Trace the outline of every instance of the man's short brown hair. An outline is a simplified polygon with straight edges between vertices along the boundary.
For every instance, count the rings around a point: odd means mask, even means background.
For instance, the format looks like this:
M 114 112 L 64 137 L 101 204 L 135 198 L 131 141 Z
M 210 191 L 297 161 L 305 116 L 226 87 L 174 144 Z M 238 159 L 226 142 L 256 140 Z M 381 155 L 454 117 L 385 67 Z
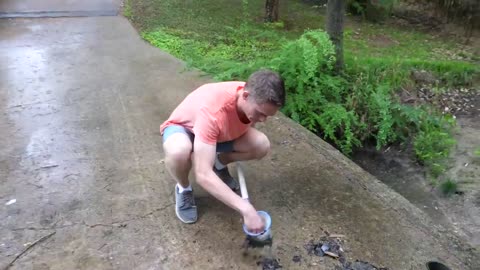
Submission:
M 246 90 L 250 93 L 256 102 L 260 104 L 265 103 L 270 103 L 275 105 L 279 107 L 283 107 L 285 103 L 285 88 L 283 80 L 279 74 L 270 70 L 265 69 L 257 71 L 250 75 L 245 85 Z

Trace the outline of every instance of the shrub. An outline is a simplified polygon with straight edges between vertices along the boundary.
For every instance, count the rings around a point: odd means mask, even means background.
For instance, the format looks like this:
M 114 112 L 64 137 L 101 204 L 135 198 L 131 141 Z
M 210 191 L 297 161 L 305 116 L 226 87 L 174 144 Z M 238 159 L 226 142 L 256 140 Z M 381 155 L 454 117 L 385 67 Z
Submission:
M 282 112 L 310 130 L 316 132 L 323 137 L 331 141 L 336 145 L 346 154 L 351 153 L 353 146 L 359 146 L 360 142 L 356 133 L 361 125 L 355 112 L 347 109 L 343 104 L 345 95 L 348 90 L 348 82 L 342 77 L 333 75 L 333 66 L 335 61 L 333 45 L 325 32 L 318 30 L 304 32 L 300 38 L 285 45 L 277 58 L 273 59 L 269 66 L 279 72 L 284 79 L 287 90 L 287 103 Z

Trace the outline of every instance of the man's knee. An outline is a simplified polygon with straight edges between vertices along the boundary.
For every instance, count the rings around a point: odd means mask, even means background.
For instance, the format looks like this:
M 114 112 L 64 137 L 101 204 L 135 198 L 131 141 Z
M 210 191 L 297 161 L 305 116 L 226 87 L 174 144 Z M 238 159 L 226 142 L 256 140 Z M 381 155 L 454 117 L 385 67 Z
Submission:
M 255 155 L 256 159 L 260 159 L 264 157 L 269 153 L 270 149 L 270 142 L 268 138 L 265 134 L 261 133 L 259 133 L 258 137 L 256 140 L 254 151 L 255 151 Z
M 168 141 L 164 144 L 165 160 L 168 164 L 175 163 L 182 163 L 189 162 L 191 157 L 192 149 L 192 145 L 190 141 L 179 140 L 177 141 Z
M 165 158 L 167 163 L 184 163 L 189 161 L 191 156 L 191 150 L 188 150 L 184 148 L 177 148 L 179 149 L 174 149 L 165 152 Z

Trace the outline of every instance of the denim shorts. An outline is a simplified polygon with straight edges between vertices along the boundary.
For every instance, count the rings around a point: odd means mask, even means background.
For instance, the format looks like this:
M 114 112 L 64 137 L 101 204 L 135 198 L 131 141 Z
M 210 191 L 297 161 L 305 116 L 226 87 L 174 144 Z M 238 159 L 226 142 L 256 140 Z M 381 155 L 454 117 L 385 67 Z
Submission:
M 182 133 L 187 135 L 192 143 L 193 144 L 195 136 L 192 132 L 185 128 L 185 127 L 177 125 L 171 125 L 167 127 L 166 127 L 163 132 L 163 141 L 164 143 L 167 139 L 167 138 L 176 133 Z M 229 141 L 225 142 L 217 143 L 216 148 L 216 152 L 234 152 L 234 141 Z

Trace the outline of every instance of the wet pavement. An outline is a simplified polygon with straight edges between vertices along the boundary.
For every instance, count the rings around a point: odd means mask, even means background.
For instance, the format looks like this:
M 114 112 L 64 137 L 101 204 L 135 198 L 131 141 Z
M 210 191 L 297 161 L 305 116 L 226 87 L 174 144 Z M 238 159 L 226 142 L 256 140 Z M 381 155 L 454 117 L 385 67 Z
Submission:
M 112 16 L 117 14 L 120 6 L 120 0 L 84 0 L 80 1 L 70 0 L 45 0 L 41 1 L 35 0 L 2 0 L 0 3 L 0 18 L 8 18 L 29 17 L 33 18 L 40 17 L 51 17 L 96 16 Z
M 159 126 L 185 94 L 210 79 L 192 71 L 186 71 L 182 62 L 145 43 L 124 17 L 105 17 L 14 19 L 0 19 L 0 137 L 0 269 L 4 269 L 21 253 L 10 269 L 260 269 L 258 254 L 242 254 L 243 237 L 240 216 L 217 201 L 194 184 L 200 216 L 196 224 L 184 225 L 176 219 L 173 203 L 173 182 L 164 169 Z M 285 269 L 334 269 L 342 264 L 335 259 L 309 255 L 302 246 L 313 238 L 319 238 L 327 232 L 346 235 L 343 241 L 344 256 L 350 261 L 360 260 L 391 269 L 423 269 L 426 261 L 439 260 L 456 269 L 478 269 L 479 255 L 452 234 L 434 223 L 421 211 L 350 161 L 333 148 L 288 119 L 278 115 L 260 128 L 270 136 L 273 149 L 269 157 L 259 162 L 247 163 L 246 174 L 250 196 L 258 209 L 269 211 L 273 220 L 273 255 Z M 294 255 L 301 256 L 301 264 L 291 260 Z

